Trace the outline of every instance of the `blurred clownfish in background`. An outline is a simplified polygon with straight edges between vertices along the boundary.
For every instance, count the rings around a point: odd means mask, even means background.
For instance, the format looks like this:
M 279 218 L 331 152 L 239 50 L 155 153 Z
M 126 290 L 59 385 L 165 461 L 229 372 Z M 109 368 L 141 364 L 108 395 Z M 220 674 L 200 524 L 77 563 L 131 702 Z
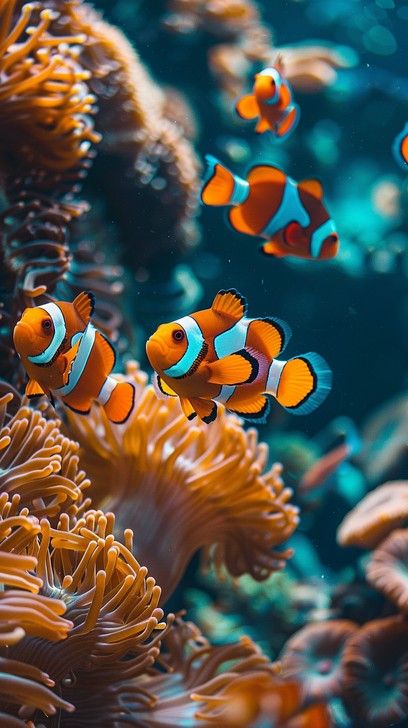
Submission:
M 408 123 L 406 123 L 402 131 L 398 134 L 393 143 L 393 153 L 396 161 L 399 166 L 406 171 L 408 170 Z
M 201 199 L 204 204 L 214 206 L 233 206 L 228 215 L 231 226 L 237 231 L 255 236 L 260 236 L 268 241 L 260 247 L 263 253 L 279 257 L 292 256 L 309 259 L 327 259 L 335 257 L 338 251 L 339 243 L 335 225 L 323 203 L 323 188 L 318 180 L 312 179 L 296 182 L 279 169 L 269 165 L 257 165 L 250 170 L 245 180 L 234 174 L 211 155 L 206 155 L 208 167 L 201 193 Z
M 255 76 L 253 88 L 253 94 L 246 95 L 238 101 L 235 108 L 240 117 L 247 120 L 258 119 L 255 131 L 259 134 L 270 130 L 279 139 L 283 139 L 293 132 L 298 123 L 300 113 L 298 105 L 293 102 L 291 87 L 282 74 L 282 64 L 278 61 L 274 67 L 266 68 Z
M 222 403 L 227 410 L 252 421 L 264 422 L 269 411 L 271 394 L 287 410 L 294 414 L 309 414 L 324 401 L 331 388 L 331 371 L 323 358 L 313 352 L 284 361 L 277 359 L 289 341 L 291 333 L 289 327 L 279 319 L 267 318 L 250 319 L 245 316 L 247 305 L 245 299 L 234 289 L 218 291 L 210 309 L 199 311 L 171 323 L 161 324 L 146 344 L 147 356 L 157 376 L 156 385 L 162 396 L 179 397 L 183 412 L 189 420 L 197 416 L 207 424 L 216 419 L 218 403 Z
M 55 397 L 59 397 L 67 407 L 80 414 L 88 414 L 93 402 L 97 401 L 104 407 L 107 417 L 114 423 L 122 423 L 130 416 L 134 403 L 134 386 L 127 382 L 119 382 L 110 375 L 115 363 L 115 351 L 106 337 L 94 327 L 90 321 L 94 308 L 94 297 L 92 293 L 82 291 L 73 302 L 53 302 L 27 309 L 23 313 L 14 330 L 14 346 L 30 379 L 26 387 L 26 394 L 29 398 L 46 394 L 53 402 Z

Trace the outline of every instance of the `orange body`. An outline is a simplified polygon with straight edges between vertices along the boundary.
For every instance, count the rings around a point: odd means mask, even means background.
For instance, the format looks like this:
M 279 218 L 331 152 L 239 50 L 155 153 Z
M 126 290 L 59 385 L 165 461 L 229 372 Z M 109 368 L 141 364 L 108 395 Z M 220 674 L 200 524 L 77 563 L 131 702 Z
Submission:
M 253 87 L 253 93 L 242 97 L 236 105 L 236 112 L 245 120 L 258 119 L 255 129 L 258 134 L 267 131 L 273 132 L 277 138 L 286 138 L 296 127 L 299 120 L 299 106 L 293 102 L 291 87 L 283 75 L 282 68 L 279 63 L 275 66 L 256 74 Z

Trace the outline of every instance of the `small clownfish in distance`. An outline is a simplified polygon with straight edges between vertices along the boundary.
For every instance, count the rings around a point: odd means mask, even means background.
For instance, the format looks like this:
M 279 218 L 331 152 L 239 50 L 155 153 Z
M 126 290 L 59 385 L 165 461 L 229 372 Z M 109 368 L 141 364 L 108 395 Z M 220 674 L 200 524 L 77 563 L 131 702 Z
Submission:
M 189 420 L 197 416 L 206 423 L 212 422 L 217 416 L 217 403 L 223 403 L 227 410 L 253 421 L 264 422 L 269 411 L 271 394 L 288 411 L 295 414 L 308 414 L 323 402 L 331 387 L 331 372 L 326 362 L 318 354 L 310 353 L 283 362 L 276 357 L 283 351 L 291 335 L 289 327 L 278 319 L 266 318 L 250 319 L 245 316 L 247 305 L 245 299 L 234 289 L 218 291 L 210 309 L 199 311 L 173 322 L 160 325 L 147 342 L 146 349 L 149 361 L 156 373 L 156 385 L 162 395 L 179 397 L 183 412 Z
M 119 382 L 110 375 L 115 363 L 115 351 L 105 336 L 94 327 L 90 321 L 94 308 L 94 297 L 92 293 L 82 292 L 72 302 L 52 302 L 25 310 L 15 327 L 13 336 L 15 347 L 29 378 L 25 393 L 29 398 L 46 394 L 53 402 L 55 397 L 59 397 L 67 407 L 80 414 L 88 414 L 94 400 L 104 407 L 107 417 L 114 423 L 124 422 L 131 413 L 134 403 L 134 386 L 127 382 Z
M 253 88 L 253 94 L 246 95 L 238 101 L 235 108 L 241 118 L 249 120 L 257 118 L 258 120 L 255 130 L 259 134 L 270 130 L 279 139 L 285 138 L 294 131 L 298 124 L 300 112 L 297 104 L 293 102 L 291 88 L 288 82 L 282 75 L 282 65 L 279 60 L 274 67 L 266 68 L 255 76 Z
M 292 256 L 310 259 L 331 259 L 337 254 L 339 245 L 336 228 L 323 203 L 323 190 L 319 180 L 311 179 L 297 183 L 278 168 L 268 165 L 257 165 L 250 170 L 245 180 L 234 174 L 211 155 L 206 155 L 208 167 L 201 193 L 201 199 L 204 204 L 212 206 L 233 206 L 228 215 L 230 224 L 237 231 L 255 236 L 259 236 L 267 240 L 260 248 L 263 253 L 279 257 Z
M 396 161 L 399 166 L 406 171 L 408 170 L 408 123 L 406 123 L 402 131 L 398 134 L 393 143 L 393 153 Z

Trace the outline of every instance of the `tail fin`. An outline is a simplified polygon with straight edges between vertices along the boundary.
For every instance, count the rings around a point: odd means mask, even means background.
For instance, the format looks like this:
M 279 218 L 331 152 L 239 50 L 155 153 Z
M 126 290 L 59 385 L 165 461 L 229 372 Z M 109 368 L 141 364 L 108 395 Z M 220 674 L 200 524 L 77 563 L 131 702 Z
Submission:
M 332 382 L 332 373 L 326 361 L 319 355 L 315 353 L 309 353 L 291 359 L 284 365 L 280 377 L 276 397 L 278 402 L 286 409 L 293 414 L 301 415 L 310 414 L 324 401 L 330 391 Z
M 213 206 L 221 206 L 242 204 L 248 196 L 249 192 L 249 183 L 235 175 L 220 163 L 216 158 L 211 155 L 206 155 L 207 168 L 201 193 L 201 199 L 203 203 Z
M 117 383 L 110 396 L 107 402 L 103 405 L 107 416 L 110 421 L 117 424 L 121 424 L 127 420 L 133 409 L 134 405 L 135 393 L 134 386 L 128 382 L 121 382 Z

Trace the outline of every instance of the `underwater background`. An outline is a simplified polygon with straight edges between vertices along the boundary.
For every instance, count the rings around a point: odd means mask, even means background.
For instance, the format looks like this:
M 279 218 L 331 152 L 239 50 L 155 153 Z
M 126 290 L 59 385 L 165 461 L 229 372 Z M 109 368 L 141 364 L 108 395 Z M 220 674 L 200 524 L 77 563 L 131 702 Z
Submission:
M 0 726 L 36 728 L 210 726 L 299 728 L 408 726 L 408 203 L 407 164 L 399 165 L 391 149 L 408 119 L 408 4 L 398 0 L 100 0 L 90 5 L 80 0 L 0 1 L 0 158 L 1 186 L 0 303 Z M 273 316 L 288 322 L 294 335 L 287 354 L 318 350 L 333 370 L 332 391 L 313 414 L 296 418 L 274 402 L 266 423 L 254 425 L 222 410 L 213 424 L 188 422 L 175 398 L 158 398 L 144 344 L 159 325 L 209 307 L 218 290 L 232 288 L 246 296 L 251 317 Z M 26 374 L 13 346 L 13 329 L 25 309 L 52 301 L 71 301 L 84 289 L 96 295 L 94 323 L 114 345 L 117 353 L 114 375 L 135 385 L 135 407 L 125 424 L 114 425 L 97 404 L 86 417 L 44 397 L 25 397 Z M 232 230 L 224 211 L 200 203 L 206 154 L 213 154 L 242 178 L 254 164 L 276 165 L 296 180 L 319 178 L 341 247 L 332 261 L 261 256 L 257 239 Z M 234 107 L 240 96 L 251 91 L 254 75 L 281 57 L 300 110 L 300 123 L 287 140 L 254 133 L 254 122 L 239 120 Z

